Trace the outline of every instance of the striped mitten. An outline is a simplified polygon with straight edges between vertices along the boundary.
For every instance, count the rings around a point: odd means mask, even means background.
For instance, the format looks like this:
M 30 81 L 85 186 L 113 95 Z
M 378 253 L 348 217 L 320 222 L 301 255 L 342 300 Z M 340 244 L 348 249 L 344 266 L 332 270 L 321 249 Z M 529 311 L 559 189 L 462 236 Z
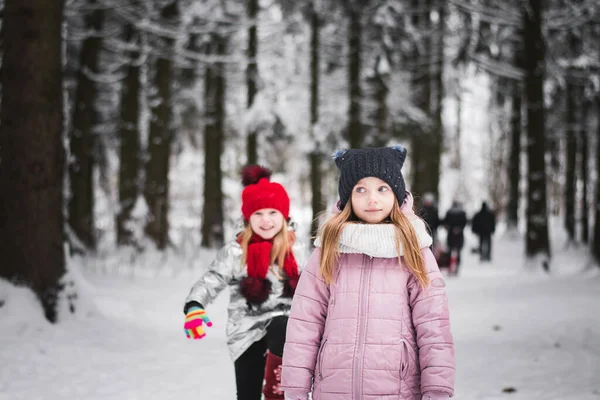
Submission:
M 185 333 L 188 338 L 197 339 L 201 339 L 206 335 L 202 326 L 204 324 L 209 327 L 211 327 L 212 323 L 208 317 L 204 309 L 199 307 L 194 306 L 188 309 L 185 320 L 184 329 Z

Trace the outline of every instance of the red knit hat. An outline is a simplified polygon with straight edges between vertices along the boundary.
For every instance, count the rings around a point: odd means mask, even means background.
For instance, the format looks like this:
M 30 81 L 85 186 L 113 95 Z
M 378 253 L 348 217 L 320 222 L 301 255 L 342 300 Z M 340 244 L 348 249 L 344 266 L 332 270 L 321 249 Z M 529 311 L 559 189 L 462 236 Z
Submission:
M 283 216 L 286 221 L 289 217 L 290 198 L 282 185 L 269 180 L 272 173 L 269 169 L 256 165 L 247 165 L 242 170 L 242 183 L 245 187 L 242 193 L 242 205 L 241 209 L 245 220 L 248 221 L 251 215 L 258 210 L 265 208 L 272 208 L 278 210 Z

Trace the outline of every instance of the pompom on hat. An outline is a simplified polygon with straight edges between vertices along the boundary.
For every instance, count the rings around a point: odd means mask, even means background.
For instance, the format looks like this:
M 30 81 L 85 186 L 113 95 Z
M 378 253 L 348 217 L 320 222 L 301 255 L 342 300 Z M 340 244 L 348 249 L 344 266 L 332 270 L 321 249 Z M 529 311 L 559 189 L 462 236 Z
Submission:
M 289 220 L 289 215 L 290 201 L 289 196 L 284 188 L 281 184 L 269 181 L 273 172 L 267 168 L 257 165 L 247 165 L 242 170 L 242 183 L 245 187 L 242 193 L 242 205 L 241 209 L 245 220 L 248 221 L 251 215 L 258 210 L 266 208 L 272 208 L 278 210 L 283 215 L 284 219 Z

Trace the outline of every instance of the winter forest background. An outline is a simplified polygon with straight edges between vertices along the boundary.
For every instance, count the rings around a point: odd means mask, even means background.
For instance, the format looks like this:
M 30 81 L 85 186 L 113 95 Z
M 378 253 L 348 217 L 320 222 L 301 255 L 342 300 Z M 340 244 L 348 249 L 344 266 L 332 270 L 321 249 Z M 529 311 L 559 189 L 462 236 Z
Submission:
M 329 155 L 336 149 L 401 143 L 409 149 L 405 178 L 418 203 L 425 192 L 435 193 L 442 215 L 454 200 L 461 201 L 471 217 L 484 199 L 489 202 L 502 226 L 498 233 L 522 243 L 522 267 L 554 273 L 557 256 L 566 250 L 579 254 L 591 270 L 600 264 L 600 251 L 600 2 L 591 0 L 289 0 L 3 0 L 1 16 L 0 207 L 0 277 L 14 285 L 30 287 L 37 296 L 47 320 L 57 323 L 62 315 L 78 311 L 83 300 L 80 268 L 108 274 L 131 273 L 158 277 L 167 263 L 175 274 L 202 262 L 240 227 L 240 168 L 247 163 L 261 163 L 275 171 L 273 179 L 284 183 L 292 199 L 292 215 L 301 238 L 308 243 L 323 211 L 336 201 L 337 174 Z M 551 241 L 553 228 L 565 234 Z M 1 292 L 0 309 L 8 301 Z

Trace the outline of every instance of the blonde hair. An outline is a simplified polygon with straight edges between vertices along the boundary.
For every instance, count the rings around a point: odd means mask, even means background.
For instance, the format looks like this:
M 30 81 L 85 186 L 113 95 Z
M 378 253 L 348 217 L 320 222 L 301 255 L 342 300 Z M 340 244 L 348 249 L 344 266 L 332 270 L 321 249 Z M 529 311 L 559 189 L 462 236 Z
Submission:
M 401 249 L 404 249 L 404 255 L 405 263 L 410 272 L 416 277 L 421 287 L 425 287 L 429 282 L 423 257 L 420 250 L 419 241 L 415 230 L 413 226 L 401 209 L 396 199 L 389 217 L 390 222 L 395 226 L 395 236 L 399 265 L 402 265 Z M 333 283 L 335 270 L 340 256 L 339 249 L 339 242 L 341 234 L 346 225 L 358 222 L 352 211 L 351 202 L 348 201 L 342 212 L 331 216 L 324 225 L 320 228 L 319 233 L 321 240 L 320 264 L 319 271 L 322 279 L 328 284 Z
M 273 244 L 270 261 L 271 265 L 276 264 L 278 265 L 280 269 L 283 269 L 284 261 L 287 254 L 291 251 L 295 241 L 295 233 L 289 230 L 288 222 L 284 219 L 282 229 L 273 237 Z M 248 223 L 239 235 L 239 241 L 242 249 L 241 266 L 245 265 L 247 261 L 248 246 L 254 233 L 249 223 Z

